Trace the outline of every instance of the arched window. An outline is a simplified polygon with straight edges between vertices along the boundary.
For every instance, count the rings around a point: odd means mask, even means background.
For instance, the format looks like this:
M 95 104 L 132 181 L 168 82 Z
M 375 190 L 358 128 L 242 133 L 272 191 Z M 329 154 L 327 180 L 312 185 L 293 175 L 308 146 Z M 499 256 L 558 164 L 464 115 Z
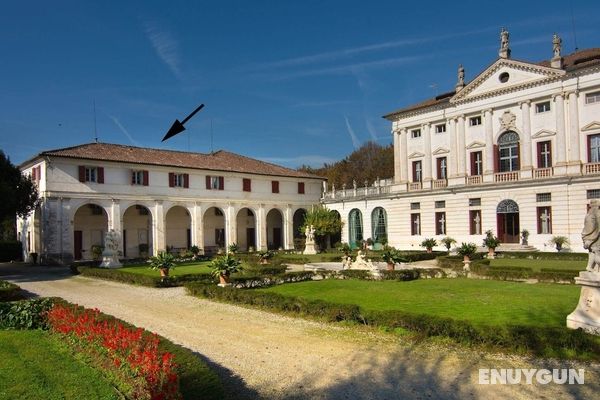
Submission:
M 376 207 L 372 212 L 371 218 L 372 224 L 372 238 L 375 243 L 380 243 L 382 244 L 387 243 L 387 217 L 385 209 L 381 207 Z
M 349 245 L 354 248 L 360 246 L 360 243 L 363 239 L 362 217 L 362 213 L 357 209 L 352 209 L 349 214 Z
M 519 137 L 517 133 L 513 131 L 507 131 L 498 138 L 498 150 L 499 172 L 505 172 L 516 171 L 520 169 L 519 150 Z
M 507 200 L 503 200 L 498 204 L 497 208 L 497 212 L 498 214 L 503 213 L 517 213 L 519 212 L 519 208 L 517 203 L 512 200 L 506 199 Z

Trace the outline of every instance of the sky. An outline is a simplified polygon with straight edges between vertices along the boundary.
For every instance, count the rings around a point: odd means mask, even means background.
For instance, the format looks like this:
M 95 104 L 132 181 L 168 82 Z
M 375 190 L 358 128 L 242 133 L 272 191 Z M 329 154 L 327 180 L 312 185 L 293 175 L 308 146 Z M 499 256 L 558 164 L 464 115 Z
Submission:
M 512 58 L 535 62 L 551 58 L 553 32 L 563 38 L 563 54 L 600 45 L 600 2 L 573 0 L 535 2 L 506 0 L 502 2 L 470 1 L 352 1 L 227 1 L 78 1 L 4 2 L 0 19 L 0 146 L 15 165 L 45 150 L 92 142 L 96 135 L 101 142 L 199 152 L 222 149 L 294 168 L 303 164 L 318 166 L 341 159 L 370 139 L 384 145 L 391 142 L 391 125 L 382 115 L 455 88 L 458 64 L 463 64 L 468 82 L 497 59 L 501 27 L 509 29 Z M 186 131 L 161 144 L 161 140 L 175 119 L 182 120 L 202 102 L 206 107 L 186 123 Z

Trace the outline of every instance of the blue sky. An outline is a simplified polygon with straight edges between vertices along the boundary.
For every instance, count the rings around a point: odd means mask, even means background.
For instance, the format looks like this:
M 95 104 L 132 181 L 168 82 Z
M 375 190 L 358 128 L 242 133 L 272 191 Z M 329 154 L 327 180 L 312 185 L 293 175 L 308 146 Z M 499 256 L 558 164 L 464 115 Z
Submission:
M 457 66 L 463 63 L 468 81 L 496 59 L 501 26 L 510 30 L 512 58 L 535 61 L 551 58 L 553 32 L 563 37 L 563 53 L 573 52 L 576 38 L 578 48 L 600 47 L 600 2 L 571 0 L 538 2 L 516 1 L 491 2 L 475 1 L 446 2 L 356 1 L 81 1 L 5 2 L 0 19 L 0 147 L 16 164 L 44 150 L 88 142 L 94 139 L 94 100 L 98 138 L 104 142 L 203 152 L 210 151 L 211 120 L 215 149 L 223 149 L 293 167 L 305 163 L 315 165 L 340 159 L 367 140 L 390 143 L 390 125 L 381 115 L 454 88 Z M 202 102 L 207 106 L 186 124 L 187 131 L 166 142 L 159 142 L 176 117 L 182 119 Z M 575 37 L 571 15 L 572 7 L 575 25 Z

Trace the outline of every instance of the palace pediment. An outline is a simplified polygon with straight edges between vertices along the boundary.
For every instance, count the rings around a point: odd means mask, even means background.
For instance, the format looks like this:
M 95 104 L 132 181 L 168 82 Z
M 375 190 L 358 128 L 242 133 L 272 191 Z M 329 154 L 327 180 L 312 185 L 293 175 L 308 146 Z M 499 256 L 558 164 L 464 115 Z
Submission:
M 479 141 L 475 141 L 471 143 L 465 147 L 470 150 L 470 149 L 483 148 L 485 147 L 485 143 Z
M 420 152 L 414 152 L 408 156 L 409 159 L 420 158 L 424 157 L 426 155 Z
M 600 130 L 600 122 L 596 121 L 594 121 L 590 123 L 581 128 L 581 131 L 593 131 Z
M 566 73 L 564 70 L 547 67 L 515 60 L 500 58 L 476 77 L 467 85 L 449 100 L 453 103 L 497 95 L 519 90 L 553 81 Z
M 451 152 L 447 149 L 442 147 L 439 147 L 433 151 L 433 155 L 438 155 L 450 153 Z
M 552 136 L 556 135 L 556 132 L 554 131 L 543 129 L 539 131 L 532 135 L 532 138 L 539 138 Z

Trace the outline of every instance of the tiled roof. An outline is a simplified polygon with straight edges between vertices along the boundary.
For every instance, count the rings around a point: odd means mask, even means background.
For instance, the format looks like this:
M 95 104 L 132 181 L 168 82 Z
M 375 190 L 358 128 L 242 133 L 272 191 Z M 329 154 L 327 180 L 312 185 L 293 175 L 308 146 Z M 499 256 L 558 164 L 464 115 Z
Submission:
M 572 53 L 563 57 L 563 68 L 567 73 L 592 66 L 596 65 L 600 65 L 600 48 L 590 48 Z M 448 103 L 450 99 L 456 92 L 452 91 L 403 108 L 384 115 L 383 118 L 389 119 L 399 114 L 420 109 L 427 108 L 444 103 Z M 546 60 L 535 64 L 546 67 L 551 67 L 551 60 Z
M 34 158 L 47 156 L 100 161 L 108 161 L 187 168 L 217 171 L 246 173 L 253 174 L 289 177 L 326 179 L 315 175 L 305 173 L 222 150 L 209 154 L 146 148 L 115 144 L 103 143 L 89 143 L 71 147 L 45 151 Z M 22 165 L 29 163 L 25 161 Z

